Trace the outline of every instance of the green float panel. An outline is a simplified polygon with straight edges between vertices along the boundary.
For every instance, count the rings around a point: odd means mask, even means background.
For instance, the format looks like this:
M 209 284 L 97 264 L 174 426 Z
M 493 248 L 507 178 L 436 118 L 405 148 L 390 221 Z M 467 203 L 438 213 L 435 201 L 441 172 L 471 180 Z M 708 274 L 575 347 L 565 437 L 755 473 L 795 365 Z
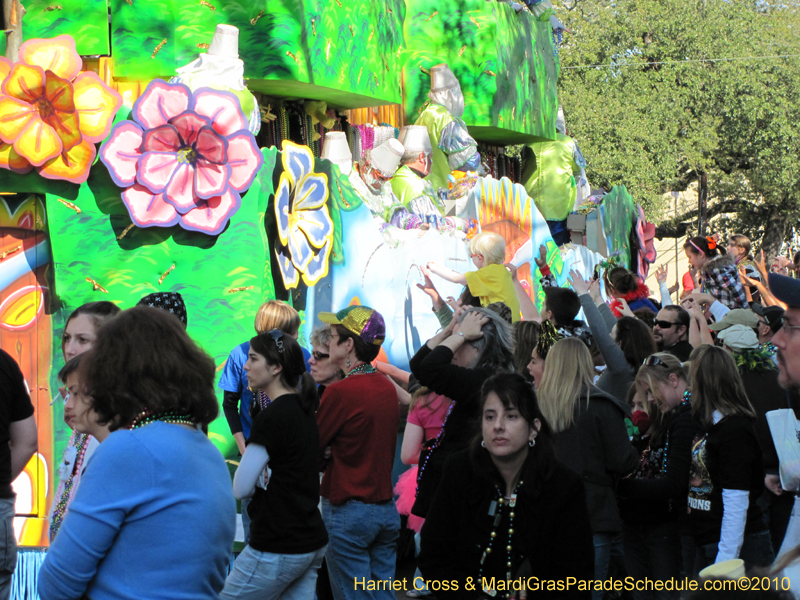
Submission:
M 64 34 L 71 35 L 75 40 L 78 53 L 83 56 L 110 55 L 108 24 L 108 0 L 28 0 L 23 3 L 27 11 L 23 19 L 23 35 L 25 40 L 37 38 L 50 38 Z M 2 36 L 3 53 L 5 49 L 5 36 Z
M 147 80 L 158 77 L 167 79 L 175 74 L 175 69 L 193 61 L 211 40 L 217 24 L 230 24 L 240 29 L 239 52 L 245 66 L 245 77 L 250 90 L 270 95 L 324 100 L 337 109 L 401 103 L 400 76 L 405 6 L 403 0 L 262 0 L 243 4 L 233 0 L 129 0 L 111 0 L 111 30 L 115 77 L 122 80 Z
M 535 137 L 554 139 L 557 108 L 556 88 L 558 68 L 549 22 L 539 21 L 530 13 L 517 13 L 509 5 L 483 0 L 445 0 L 433 3 L 428 0 L 406 0 L 407 10 L 404 27 L 405 35 L 405 64 L 404 77 L 406 122 L 413 123 L 427 100 L 430 84 L 429 70 L 434 64 L 447 63 L 460 82 L 466 106 L 463 118 L 476 140 L 505 145 L 532 141 Z

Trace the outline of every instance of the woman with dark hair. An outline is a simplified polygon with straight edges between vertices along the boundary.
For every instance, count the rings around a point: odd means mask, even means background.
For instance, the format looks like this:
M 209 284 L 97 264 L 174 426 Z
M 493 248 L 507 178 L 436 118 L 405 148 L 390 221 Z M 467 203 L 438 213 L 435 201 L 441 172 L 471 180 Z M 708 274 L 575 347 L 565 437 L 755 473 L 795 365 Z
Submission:
M 249 543 L 238 557 L 222 591 L 221 599 L 300 599 L 313 597 L 319 568 L 326 550 L 328 538 L 319 510 L 319 481 L 317 461 L 319 438 L 315 415 L 318 397 L 314 380 L 306 372 L 302 350 L 296 340 L 279 329 L 251 338 L 247 361 L 244 366 L 251 389 L 264 391 L 273 401 L 256 416 L 246 450 L 234 477 L 234 495 L 238 498 L 254 497 L 249 506 L 251 534 Z
M 698 274 L 702 292 L 709 293 L 717 300 L 731 309 L 747 307 L 747 299 L 737 269 L 735 257 L 720 253 L 716 240 L 712 237 L 694 237 L 688 239 L 684 245 L 684 250 L 692 268 Z
M 716 346 L 705 345 L 693 350 L 691 357 L 690 378 L 692 413 L 702 430 L 693 443 L 688 499 L 690 511 L 688 520 L 697 548 L 695 568 L 697 573 L 708 565 L 736 558 L 743 559 L 747 568 L 770 565 L 774 557 L 770 536 L 757 501 L 764 489 L 764 475 L 761 450 L 755 428 L 756 414 L 747 396 L 735 362 L 730 353 Z
M 573 287 L 580 296 L 580 300 L 594 339 L 602 354 L 607 368 L 596 382 L 597 387 L 611 395 L 623 404 L 626 402 L 628 391 L 634 380 L 638 368 L 647 357 L 656 351 L 652 333 L 643 322 L 631 316 L 626 316 L 616 320 L 600 294 L 598 281 L 587 282 L 574 269 L 570 274 Z
M 649 290 L 639 277 L 624 267 L 616 267 L 603 274 L 607 293 L 613 297 L 611 310 L 615 317 L 622 317 L 622 306 L 618 299 L 624 300 L 632 311 L 646 309 L 656 314 L 658 309 L 649 298 Z
M 532 358 L 532 354 L 538 343 L 541 326 L 538 322 L 526 320 L 524 321 L 519 321 L 513 325 L 514 350 L 514 354 L 516 366 L 516 372 L 520 373 L 531 383 L 533 383 L 533 377 L 527 368 Z
M 67 425 L 73 430 L 63 454 L 58 473 L 59 483 L 51 506 L 49 536 L 51 542 L 55 539 L 64 517 L 79 485 L 81 476 L 89 459 L 99 445 L 98 440 L 90 434 L 77 431 L 71 421 L 72 417 L 71 412 L 66 406 L 69 396 L 67 388 L 60 388 L 60 394 L 65 403 L 64 418 Z M 62 353 L 66 363 L 92 348 L 97 337 L 97 332 L 103 324 L 120 313 L 120 308 L 111 302 L 105 301 L 97 301 L 82 305 L 72 312 L 66 321 L 62 341 Z
M 72 600 L 86 596 L 96 600 L 126 600 L 132 598 L 209 600 L 217 597 L 224 584 L 235 530 L 235 506 L 228 469 L 219 451 L 199 429 L 217 417 L 219 410 L 214 390 L 215 362 L 190 339 L 179 320 L 161 310 L 137 306 L 109 321 L 98 331 L 95 345 L 79 366 L 79 375 L 99 424 L 107 424 L 112 432 L 97 449 L 55 542 L 51 545 L 39 573 L 39 595 L 50 600 Z
M 653 418 L 652 432 L 634 473 L 618 481 L 619 510 L 624 523 L 623 536 L 625 563 L 629 575 L 637 580 L 663 581 L 680 578 L 682 558 L 679 519 L 686 514 L 686 498 L 691 461 L 691 447 L 696 428 L 692 418 L 688 389 L 688 376 L 680 361 L 669 353 L 655 353 L 647 359 L 637 373 L 635 388 L 641 397 L 647 399 L 649 411 Z M 676 590 L 633 590 L 633 600 L 657 599 L 662 600 L 676 600 L 681 594 Z
M 452 454 L 466 447 L 476 432 L 474 424 L 478 416 L 480 389 L 485 380 L 499 371 L 513 372 L 515 368 L 511 327 L 496 313 L 486 308 L 469 308 L 453 319 L 450 325 L 423 345 L 410 362 L 411 371 L 420 383 L 432 391 L 453 400 L 439 436 L 427 445 L 420 455 L 417 498 L 412 511 L 416 516 L 425 517 L 438 485 L 445 459 Z
M 556 460 L 551 430 L 539 409 L 534 391 L 521 374 L 502 373 L 489 378 L 482 387 L 478 406 L 482 429 L 471 447 L 455 454 L 448 460 L 435 498 L 422 531 L 421 570 L 437 598 L 474 599 L 517 597 L 521 582 L 529 586 L 538 581 L 566 582 L 569 577 L 579 581 L 592 579 L 594 558 L 585 490 L 581 478 Z M 589 598 L 589 592 L 574 588 L 559 591 L 554 587 L 545 589 L 547 598 Z M 421 588 L 424 582 L 414 579 L 414 588 Z M 532 587 L 527 592 L 529 597 L 539 591 Z

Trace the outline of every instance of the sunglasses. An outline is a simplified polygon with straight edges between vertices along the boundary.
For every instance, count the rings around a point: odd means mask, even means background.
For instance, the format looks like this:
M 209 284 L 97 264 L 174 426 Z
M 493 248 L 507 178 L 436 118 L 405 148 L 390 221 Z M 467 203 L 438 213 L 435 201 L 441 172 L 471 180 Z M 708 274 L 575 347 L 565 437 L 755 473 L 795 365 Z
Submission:
M 657 320 L 653 323 L 656 325 L 660 328 L 663 329 L 668 329 L 676 325 L 677 325 L 677 323 L 660 320 Z
M 316 361 L 321 361 L 321 360 L 329 358 L 330 355 L 316 351 L 312 352 L 312 358 Z
M 656 356 L 652 355 L 643 361 L 643 366 L 653 367 L 657 366 L 661 366 L 666 368 L 670 368 L 667 364 Z
M 284 344 L 282 340 L 284 333 L 279 329 L 274 329 L 270 331 L 269 330 L 268 334 L 275 342 L 279 353 L 284 353 Z

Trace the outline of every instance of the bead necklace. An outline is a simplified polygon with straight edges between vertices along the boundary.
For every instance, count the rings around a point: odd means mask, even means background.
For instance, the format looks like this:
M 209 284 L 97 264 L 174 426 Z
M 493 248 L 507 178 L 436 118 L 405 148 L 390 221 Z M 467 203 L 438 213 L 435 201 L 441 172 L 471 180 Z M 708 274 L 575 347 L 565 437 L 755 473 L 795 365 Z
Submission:
M 79 476 L 91 436 L 87 434 L 77 434 L 76 441 L 76 456 L 72 471 L 66 483 L 52 516 L 50 530 L 50 538 L 52 542 L 61 526 L 63 519 L 67 511 L 67 507 L 71 500 L 76 479 L 76 475 Z
M 134 430 L 150 424 L 157 421 L 173 424 L 178 424 L 194 426 L 195 424 L 192 419 L 191 415 L 185 414 L 179 414 L 175 411 L 167 411 L 160 413 L 151 414 L 146 407 L 130 424 L 129 429 Z
M 352 375 L 361 374 L 370 374 L 379 372 L 372 365 L 368 363 L 363 364 L 358 366 L 352 369 L 345 377 L 348 377 Z
M 424 472 L 429 460 L 435 449 L 439 447 L 444 436 L 446 423 L 456 403 L 452 402 L 443 420 L 442 425 L 437 436 L 430 446 L 423 462 L 418 465 L 418 470 L 416 483 L 415 498 L 418 494 L 419 488 L 419 484 L 422 479 Z
M 667 469 L 667 462 L 668 450 L 670 438 L 670 434 L 669 430 L 667 430 L 663 455 L 662 475 L 666 477 Z M 683 399 L 681 403 L 678 408 L 679 409 L 687 406 L 691 406 L 691 392 L 687 389 L 683 395 Z
M 483 582 L 483 566 L 488 557 L 492 552 L 492 546 L 497 536 L 497 529 L 500 524 L 504 507 L 508 506 L 509 511 L 508 534 L 506 549 L 506 580 L 508 583 L 508 589 L 511 590 L 512 568 L 512 537 L 514 532 L 513 525 L 515 514 L 514 510 L 516 503 L 519 490 L 524 482 L 520 480 L 510 497 L 505 498 L 496 483 L 495 485 L 499 500 L 490 503 L 490 515 L 494 515 L 493 527 L 490 536 L 489 542 L 481 557 L 478 573 L 478 581 Z M 499 598 L 511 598 L 511 593 L 508 595 L 500 594 L 495 590 L 484 588 L 483 592 L 491 596 L 495 596 Z

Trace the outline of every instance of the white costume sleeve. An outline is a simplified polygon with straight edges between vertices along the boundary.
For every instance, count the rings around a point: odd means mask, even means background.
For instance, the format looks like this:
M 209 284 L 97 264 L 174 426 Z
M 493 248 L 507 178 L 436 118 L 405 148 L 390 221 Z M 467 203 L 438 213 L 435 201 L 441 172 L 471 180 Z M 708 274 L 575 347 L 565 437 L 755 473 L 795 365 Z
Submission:
M 248 444 L 234 476 L 233 487 L 234 496 L 238 499 L 250 498 L 254 495 L 256 486 L 266 489 L 268 482 L 264 482 L 264 474 L 268 467 L 269 457 L 267 450 L 264 446 L 256 444 Z
M 722 489 L 723 513 L 720 540 L 718 547 L 718 552 L 715 563 L 737 558 L 742 547 L 747 517 L 747 511 L 749 504 L 749 490 L 738 490 Z

